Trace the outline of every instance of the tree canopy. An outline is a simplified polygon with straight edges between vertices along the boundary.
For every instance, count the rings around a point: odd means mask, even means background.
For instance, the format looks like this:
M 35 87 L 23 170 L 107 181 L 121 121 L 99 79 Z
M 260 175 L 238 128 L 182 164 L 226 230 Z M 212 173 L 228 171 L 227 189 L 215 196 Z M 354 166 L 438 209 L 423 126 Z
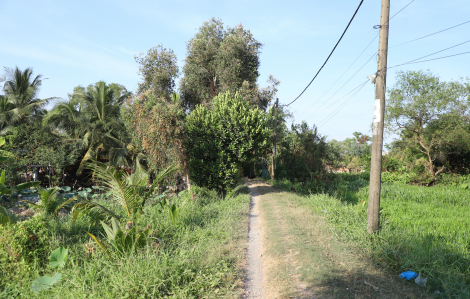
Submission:
M 385 116 L 385 122 L 387 130 L 393 130 L 399 134 L 400 140 L 404 147 L 412 149 L 424 158 L 422 164 L 429 176 L 429 183 L 434 182 L 437 175 L 445 170 L 448 165 L 449 155 L 458 148 L 462 148 L 462 141 L 470 139 L 468 111 L 468 101 L 470 94 L 470 90 L 467 83 L 460 81 L 445 82 L 440 80 L 439 77 L 428 72 L 418 71 L 398 72 L 396 84 L 388 91 L 388 99 Z
M 229 91 L 233 93 L 237 92 L 243 85 L 245 89 L 257 89 L 256 81 L 259 76 L 258 69 L 260 65 L 259 55 L 262 44 L 255 39 L 250 31 L 245 29 L 241 24 L 234 27 L 225 29 L 221 20 L 214 18 L 200 26 L 198 34 L 187 43 L 187 55 L 183 69 L 183 76 L 180 86 L 183 102 L 186 108 L 191 110 L 200 104 L 208 104 L 216 95 Z
M 215 96 L 212 110 L 200 105 L 195 108 L 187 118 L 187 138 L 185 138 L 185 145 L 190 161 L 190 179 L 198 185 L 221 191 L 225 191 L 233 186 L 240 175 L 241 164 L 247 160 L 262 156 L 266 151 L 269 145 L 266 113 L 258 108 L 252 109 L 248 102 L 244 101 L 239 94 L 226 93 Z

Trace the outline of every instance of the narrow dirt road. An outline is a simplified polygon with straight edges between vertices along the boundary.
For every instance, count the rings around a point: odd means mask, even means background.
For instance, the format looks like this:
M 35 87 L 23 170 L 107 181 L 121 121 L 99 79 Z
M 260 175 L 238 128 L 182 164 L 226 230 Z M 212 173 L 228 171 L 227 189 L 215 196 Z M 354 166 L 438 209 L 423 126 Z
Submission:
M 265 298 L 264 293 L 263 285 L 262 262 L 262 257 L 261 238 L 260 233 L 261 231 L 259 219 L 259 197 L 255 189 L 251 188 L 251 185 L 248 181 L 248 185 L 251 195 L 251 203 L 249 224 L 247 258 L 245 284 L 245 291 L 243 297 L 247 299 L 256 298 Z
M 243 298 L 265 298 L 269 299 L 282 298 L 429 298 L 424 291 L 411 283 L 399 279 L 397 273 L 393 273 L 361 255 L 358 250 L 333 238 L 323 217 L 302 204 L 302 199 L 294 193 L 278 191 L 263 182 L 249 181 L 248 186 L 252 195 L 246 275 L 245 286 Z

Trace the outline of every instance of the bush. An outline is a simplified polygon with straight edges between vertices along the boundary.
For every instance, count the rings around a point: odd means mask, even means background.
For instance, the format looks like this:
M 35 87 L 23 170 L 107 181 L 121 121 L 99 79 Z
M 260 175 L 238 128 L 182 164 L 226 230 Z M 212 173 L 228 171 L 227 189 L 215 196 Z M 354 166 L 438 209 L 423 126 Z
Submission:
M 257 108 L 251 109 L 248 102 L 242 100 L 238 93 L 234 95 L 228 92 L 214 98 L 212 111 L 204 106 L 198 106 L 187 118 L 187 136 L 185 140 L 185 146 L 190 162 L 190 178 L 195 184 L 224 192 L 229 188 L 233 188 L 241 174 L 240 169 L 241 163 L 259 156 L 267 150 L 268 142 L 268 132 L 266 116 L 265 112 Z
M 29 278 L 29 274 L 34 265 L 43 266 L 47 264 L 49 254 L 51 250 L 50 233 L 48 221 L 46 217 L 40 215 L 18 223 L 16 225 L 0 226 L 0 288 L 3 289 L 10 281 L 23 281 Z

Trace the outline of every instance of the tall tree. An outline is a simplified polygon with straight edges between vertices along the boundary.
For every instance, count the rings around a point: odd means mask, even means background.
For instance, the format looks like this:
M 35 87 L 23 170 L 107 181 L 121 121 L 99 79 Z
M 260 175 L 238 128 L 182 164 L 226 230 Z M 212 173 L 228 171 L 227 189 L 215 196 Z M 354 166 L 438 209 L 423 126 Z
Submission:
M 187 55 L 183 69 L 184 78 L 181 81 L 180 89 L 182 93 L 183 102 L 186 108 L 192 110 L 199 104 L 208 104 L 216 95 L 230 91 L 234 93 L 244 85 L 246 89 L 256 88 L 256 81 L 259 75 L 258 69 L 260 64 L 259 56 L 262 45 L 253 36 L 249 30 L 245 30 L 241 24 L 231 28 L 224 29 L 222 21 L 214 18 L 204 23 L 200 28 L 196 36 L 187 43 Z
M 127 146 L 129 139 L 127 132 L 121 120 L 121 107 L 123 103 L 131 94 L 122 85 L 114 84 L 107 85 L 105 82 L 100 81 L 93 85 L 88 86 L 88 88 L 78 87 L 74 89 L 74 93 L 70 96 L 68 101 L 64 101 L 57 103 L 53 110 L 44 118 L 43 125 L 55 127 L 60 133 L 64 133 L 70 138 L 80 143 L 85 152 L 78 172 L 82 171 L 85 162 L 91 159 L 97 160 L 101 158 L 109 159 L 112 164 L 126 164 L 127 160 L 123 158 L 127 151 Z
M 5 68 L 6 77 L 6 81 L 3 88 L 5 95 L 0 97 L 0 134 L 4 134 L 12 130 L 13 127 L 26 118 L 43 114 L 42 108 L 51 100 L 55 98 L 39 99 L 38 96 L 39 91 L 42 84 L 42 75 L 33 76 L 33 72 L 32 68 L 26 68 L 23 72 L 17 67 L 13 68 L 15 69 Z
M 449 153 L 446 149 L 450 149 L 452 145 L 460 143 L 462 139 L 467 141 L 470 136 L 468 129 L 468 124 L 462 112 L 468 110 L 468 100 L 470 92 L 464 83 L 456 81 L 452 82 L 443 82 L 436 75 L 419 71 L 398 72 L 397 81 L 393 87 L 388 91 L 389 97 L 385 116 L 386 126 L 389 130 L 396 130 L 400 136 L 400 142 L 424 155 L 425 161 L 424 166 L 430 178 L 428 184 L 432 184 L 438 175 L 446 169 L 445 161 Z M 435 162 L 440 160 L 441 164 L 438 169 Z
M 135 60 L 139 65 L 139 73 L 143 79 L 138 85 L 138 95 L 150 89 L 157 98 L 162 97 L 170 100 L 171 95 L 174 91 L 175 85 L 175 80 L 179 74 L 179 68 L 177 65 L 177 60 L 176 56 L 172 50 L 164 48 L 162 45 L 157 45 L 156 47 L 150 48 L 145 56 L 141 53 L 139 56 L 135 56 Z

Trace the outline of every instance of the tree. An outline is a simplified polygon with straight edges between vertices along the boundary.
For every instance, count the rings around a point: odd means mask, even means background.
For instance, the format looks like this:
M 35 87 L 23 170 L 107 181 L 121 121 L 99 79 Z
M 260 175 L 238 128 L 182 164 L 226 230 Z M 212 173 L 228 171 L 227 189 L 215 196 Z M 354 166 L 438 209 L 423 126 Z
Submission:
M 185 129 L 185 112 L 176 94 L 173 94 L 172 100 L 168 100 L 163 97 L 158 97 L 153 90 L 149 90 L 127 100 L 123 110 L 123 119 L 128 130 L 132 138 L 132 144 L 136 151 L 144 153 L 151 169 L 155 171 L 165 168 L 169 165 L 174 164 L 179 166 L 183 166 L 184 175 L 188 179 L 188 161 L 186 153 L 183 146 L 183 142 Z
M 152 90 L 154 95 L 158 98 L 162 97 L 170 100 L 171 95 L 174 91 L 175 85 L 175 80 L 179 74 L 179 68 L 177 65 L 177 60 L 176 56 L 172 50 L 164 48 L 161 44 L 149 49 L 145 57 L 142 53 L 138 56 L 135 56 L 135 60 L 139 65 L 139 74 L 141 75 L 142 79 L 138 86 L 138 95 L 148 90 Z
M 22 120 L 31 116 L 35 116 L 43 114 L 42 107 L 54 98 L 40 99 L 38 97 L 39 89 L 42 84 L 42 75 L 38 75 L 33 78 L 33 71 L 31 68 L 27 68 L 22 72 L 17 66 L 15 69 L 5 68 L 6 76 L 7 79 L 4 85 L 3 91 L 5 92 L 5 96 L 0 96 L 0 134 L 3 135 L 10 131 Z
M 276 178 L 284 178 L 295 179 L 301 181 L 311 178 L 311 173 L 319 173 L 324 171 L 324 161 L 326 157 L 327 144 L 324 137 L 320 136 L 315 126 L 309 127 L 305 121 L 300 124 L 291 124 L 291 130 L 284 131 L 284 134 L 279 134 L 278 152 L 276 164 Z
M 240 174 L 240 164 L 252 158 L 262 156 L 267 150 L 269 146 L 268 138 L 269 134 L 267 123 L 266 113 L 258 108 L 252 109 L 247 102 L 242 99 L 238 93 L 234 95 L 229 92 L 215 96 L 212 110 L 200 105 L 195 108 L 187 118 L 187 138 L 185 138 L 185 145 L 190 161 L 190 179 L 200 186 L 204 186 L 224 192 L 233 187 Z
M 388 91 L 389 98 L 385 116 L 385 124 L 387 129 L 397 131 L 404 146 L 415 150 L 422 154 L 425 158 L 424 166 L 429 176 L 428 184 L 432 184 L 438 175 L 446 169 L 446 161 L 451 147 L 469 138 L 468 123 L 462 113 L 468 109 L 467 103 L 470 91 L 462 82 L 443 82 L 437 77 L 428 72 L 417 71 L 399 72 L 397 81 L 393 88 Z M 440 162 L 440 168 L 436 167 L 436 162 Z
M 349 169 L 353 169 L 357 172 L 359 169 L 363 169 L 367 167 L 370 162 L 370 148 L 367 142 L 370 141 L 370 137 L 366 135 L 359 132 L 353 132 L 354 138 L 347 138 L 342 141 L 332 140 L 328 142 L 330 155 L 329 159 L 335 167 L 345 167 Z
M 47 129 L 42 127 L 40 119 L 33 122 L 27 122 L 18 126 L 14 129 L 13 134 L 7 136 L 8 142 L 5 147 L 14 153 L 16 159 L 11 159 L 10 164 L 15 168 L 25 167 L 29 165 L 50 165 L 56 169 L 55 174 L 59 179 L 65 167 L 69 165 L 73 165 L 77 160 L 80 154 L 80 150 L 74 145 L 66 142 L 61 138 L 53 134 Z
M 101 81 L 89 86 L 86 89 L 80 86 L 75 88 L 73 94 L 69 96 L 69 100 L 57 103 L 53 110 L 44 118 L 43 125 L 52 127 L 56 129 L 58 133 L 64 134 L 75 141 L 80 143 L 85 152 L 78 171 L 80 174 L 83 169 L 85 162 L 91 159 L 95 160 L 104 159 L 109 160 L 112 165 L 118 165 L 122 166 L 128 163 L 125 157 L 129 137 L 125 128 L 121 120 L 121 107 L 123 103 L 131 94 L 122 85 L 116 84 L 112 84 L 108 85 Z
M 183 102 L 186 108 L 192 110 L 199 104 L 208 104 L 217 95 L 229 91 L 235 94 L 243 85 L 246 90 L 256 88 L 256 81 L 259 75 L 258 70 L 260 64 L 259 55 L 262 44 L 255 39 L 249 30 L 245 30 L 241 24 L 231 28 L 224 29 L 222 21 L 214 18 L 202 25 L 196 36 L 187 43 L 187 55 L 183 69 L 184 76 L 181 82 L 180 89 L 182 93 Z

